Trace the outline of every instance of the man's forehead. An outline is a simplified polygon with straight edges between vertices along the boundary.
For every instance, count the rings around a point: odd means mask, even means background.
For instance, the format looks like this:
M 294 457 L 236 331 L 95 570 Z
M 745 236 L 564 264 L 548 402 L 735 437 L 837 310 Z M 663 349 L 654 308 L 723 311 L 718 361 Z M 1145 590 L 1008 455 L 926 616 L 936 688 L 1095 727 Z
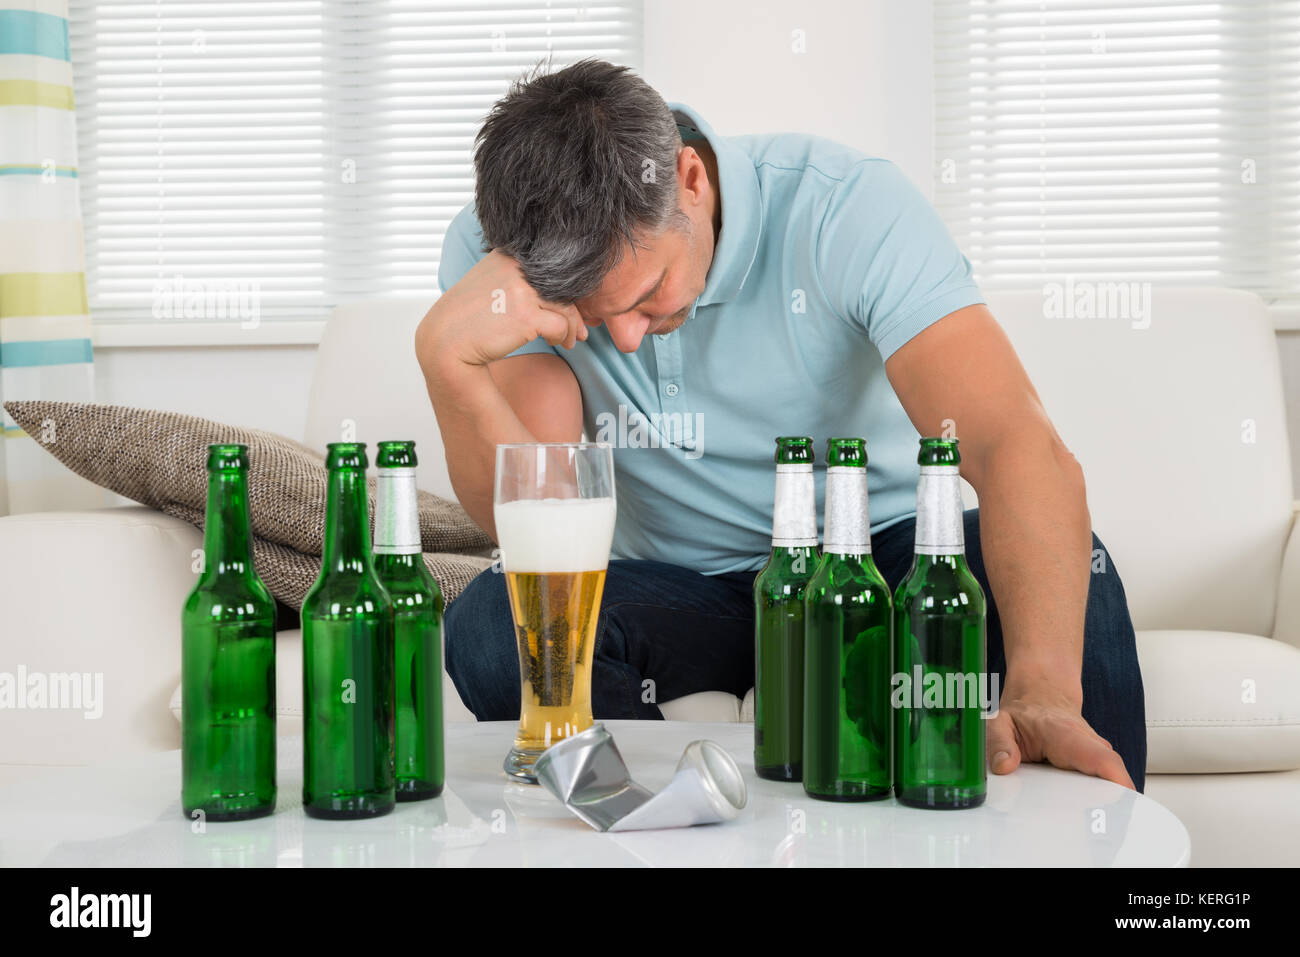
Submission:
M 619 261 L 606 275 L 597 289 L 584 302 L 594 307 L 612 307 L 622 311 L 630 308 L 641 295 L 647 292 L 658 282 L 664 271 L 663 257 L 659 249 L 642 247 L 637 248 L 627 247 Z

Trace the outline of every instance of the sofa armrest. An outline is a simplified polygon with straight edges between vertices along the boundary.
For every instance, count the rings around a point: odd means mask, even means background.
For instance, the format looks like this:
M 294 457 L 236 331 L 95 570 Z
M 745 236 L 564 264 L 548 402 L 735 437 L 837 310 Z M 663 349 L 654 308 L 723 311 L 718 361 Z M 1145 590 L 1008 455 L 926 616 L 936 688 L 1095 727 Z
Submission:
M 1137 632 L 1137 647 L 1144 684 L 1148 746 L 1147 773 L 1206 773 L 1280 771 L 1300 768 L 1300 699 L 1294 690 L 1300 686 L 1300 649 L 1264 637 L 1226 632 L 1166 630 Z
M 1278 602 L 1274 623 L 1273 638 L 1300 648 L 1300 500 L 1293 503 L 1293 525 L 1283 557 L 1278 590 Z
M 180 610 L 195 581 L 194 550 L 202 547 L 202 534 L 189 524 L 141 505 L 90 511 L 31 513 L 0 518 L 0 692 L 15 696 L 3 714 L 4 733 L 0 734 L 0 764 L 74 765 L 92 763 L 122 752 L 179 748 L 179 731 L 166 706 L 180 675 Z

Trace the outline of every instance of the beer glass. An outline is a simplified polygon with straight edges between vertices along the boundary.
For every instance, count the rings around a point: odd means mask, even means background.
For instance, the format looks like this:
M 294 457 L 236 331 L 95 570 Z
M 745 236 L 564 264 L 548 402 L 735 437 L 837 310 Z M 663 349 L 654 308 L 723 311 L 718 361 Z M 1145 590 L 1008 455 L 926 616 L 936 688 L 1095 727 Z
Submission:
M 597 443 L 504 444 L 497 447 L 494 505 L 494 518 L 518 645 L 521 687 L 521 716 L 514 744 L 503 765 L 508 775 L 536 784 L 532 763 L 549 746 L 592 726 L 591 687 L 595 633 L 614 529 L 616 510 L 611 446 Z

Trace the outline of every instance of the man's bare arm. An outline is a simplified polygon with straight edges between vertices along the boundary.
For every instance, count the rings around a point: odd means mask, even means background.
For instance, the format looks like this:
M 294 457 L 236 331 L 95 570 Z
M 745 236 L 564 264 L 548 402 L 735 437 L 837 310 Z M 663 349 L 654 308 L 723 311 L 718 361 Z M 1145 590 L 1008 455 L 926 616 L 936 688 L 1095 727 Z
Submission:
M 576 441 L 581 435 L 581 397 L 575 377 L 564 360 L 554 355 L 505 356 L 539 336 L 556 345 L 570 347 L 587 332 L 575 308 L 542 302 L 523 279 L 512 259 L 494 250 L 434 304 L 416 331 L 415 347 L 443 439 L 452 486 L 469 515 L 494 539 L 493 486 L 496 444 L 541 441 Z
M 527 355 L 502 359 L 488 366 L 468 366 L 425 375 L 446 451 L 449 474 L 458 499 L 473 519 L 495 540 L 493 513 L 493 485 L 496 444 L 505 443 L 578 441 L 581 434 L 581 402 L 577 382 L 567 364 L 555 355 Z
M 886 363 L 886 372 L 909 417 L 922 435 L 940 435 L 950 419 L 961 441 L 962 473 L 979 494 L 982 555 L 1002 623 L 1007 672 L 1000 718 L 989 724 L 989 752 L 994 772 L 1007 773 L 1023 759 L 1046 761 L 1133 787 L 1120 757 L 1081 717 L 1081 668 L 1092 537 L 1082 469 L 1058 435 L 1006 335 L 985 306 L 969 306 L 931 325 L 894 353 Z

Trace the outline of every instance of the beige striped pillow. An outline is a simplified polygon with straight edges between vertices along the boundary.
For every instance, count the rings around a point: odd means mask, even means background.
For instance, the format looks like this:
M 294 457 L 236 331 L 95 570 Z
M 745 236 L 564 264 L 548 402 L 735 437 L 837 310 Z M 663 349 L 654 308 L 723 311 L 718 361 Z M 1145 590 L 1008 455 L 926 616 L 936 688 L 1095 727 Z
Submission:
M 319 573 L 325 513 L 326 472 L 322 457 L 301 444 L 274 433 L 226 425 L 178 413 L 88 403 L 36 401 L 9 401 L 3 406 L 24 431 L 70 469 L 100 486 L 203 528 L 207 488 L 207 446 L 216 443 L 237 443 L 249 446 L 249 500 L 256 566 L 274 597 L 296 609 Z M 459 505 L 421 490 L 418 505 L 424 559 L 450 602 L 491 561 L 485 555 L 493 543 Z M 371 529 L 375 513 L 375 479 L 369 479 Z

